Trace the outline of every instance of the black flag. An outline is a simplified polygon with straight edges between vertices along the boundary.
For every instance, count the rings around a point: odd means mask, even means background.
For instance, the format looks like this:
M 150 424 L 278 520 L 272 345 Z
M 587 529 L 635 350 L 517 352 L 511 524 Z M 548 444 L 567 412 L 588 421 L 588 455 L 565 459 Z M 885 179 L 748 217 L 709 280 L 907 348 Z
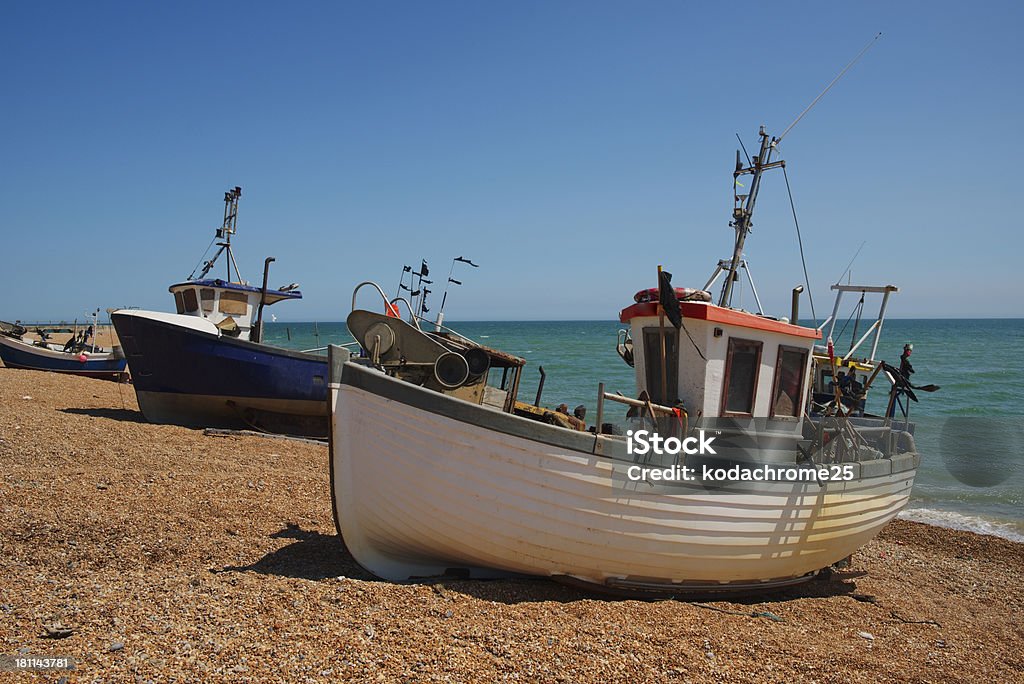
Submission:
M 677 329 L 681 327 L 682 322 L 679 301 L 671 284 L 672 274 L 666 271 L 661 271 L 659 275 L 660 276 L 659 289 L 659 301 L 668 319 Z
M 465 263 L 466 263 L 473 267 L 479 267 L 479 265 L 473 263 L 472 261 L 461 256 L 454 258 L 454 261 Z
M 412 271 L 412 267 L 408 265 L 405 265 L 403 268 L 403 273 Z
M 448 282 L 453 283 L 457 285 L 462 285 L 462 282 L 454 279 L 449 277 Z
M 425 278 L 428 274 L 429 276 L 429 271 L 426 260 L 422 260 L 422 263 L 420 273 Z

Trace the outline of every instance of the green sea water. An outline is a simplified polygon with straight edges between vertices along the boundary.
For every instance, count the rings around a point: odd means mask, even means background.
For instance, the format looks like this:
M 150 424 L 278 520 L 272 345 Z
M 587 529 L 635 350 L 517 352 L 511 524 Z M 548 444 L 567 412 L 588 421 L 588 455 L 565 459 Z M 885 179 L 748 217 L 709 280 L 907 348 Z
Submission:
M 1024 541 L 1024 362 L 1024 319 L 965 320 L 902 320 L 885 321 L 877 356 L 897 366 L 904 343 L 913 342 L 914 385 L 938 384 L 942 389 L 933 393 L 918 392 L 919 402 L 911 404 L 911 417 L 917 424 L 916 441 L 924 457 L 914 488 L 912 502 L 902 517 L 938 525 L 971 530 Z M 552 408 L 563 402 L 571 408 L 583 403 L 593 421 L 599 381 L 610 391 L 636 395 L 634 372 L 615 353 L 616 332 L 625 326 L 613 321 L 452 322 L 448 325 L 478 342 L 525 358 L 529 362 L 520 387 L 520 399 L 534 401 L 540 377 L 538 369 L 543 366 L 546 376 L 541 403 Z M 344 323 L 267 323 L 266 342 L 294 349 L 308 349 L 351 340 Z M 868 409 L 880 413 L 884 411 L 886 398 L 883 390 L 871 394 Z M 853 324 L 834 339 L 837 353 L 848 349 Z

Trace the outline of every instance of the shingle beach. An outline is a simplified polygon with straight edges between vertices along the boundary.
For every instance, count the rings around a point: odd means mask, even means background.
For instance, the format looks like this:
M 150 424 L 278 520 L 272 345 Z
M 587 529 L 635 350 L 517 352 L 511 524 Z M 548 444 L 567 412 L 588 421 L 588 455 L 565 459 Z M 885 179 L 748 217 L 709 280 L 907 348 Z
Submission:
M 74 671 L 0 672 L 0 681 L 95 682 L 480 682 L 504 680 L 527 682 L 991 682 L 1018 681 L 1024 666 L 1024 544 L 898 520 L 852 558 L 852 565 L 804 585 L 771 595 L 735 600 L 648 602 L 601 597 L 546 580 L 452 581 L 401 585 L 377 580 L 355 564 L 335 531 L 330 502 L 327 446 L 252 436 L 211 436 L 200 430 L 148 424 L 139 413 L 131 385 L 0 367 L 0 656 L 70 656 L 78 662 Z

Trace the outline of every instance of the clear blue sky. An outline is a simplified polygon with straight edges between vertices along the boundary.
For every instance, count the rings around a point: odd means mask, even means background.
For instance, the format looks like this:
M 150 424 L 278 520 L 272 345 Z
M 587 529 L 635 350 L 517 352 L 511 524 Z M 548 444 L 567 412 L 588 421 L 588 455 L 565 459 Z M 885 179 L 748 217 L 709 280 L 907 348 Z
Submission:
M 71 319 L 94 307 L 174 308 L 166 286 L 189 275 L 220 222 L 223 190 L 242 185 L 237 252 L 245 278 L 258 284 L 263 257 L 273 254 L 272 286 L 299 281 L 306 299 L 273 307 L 280 320 L 344 320 L 353 284 L 371 278 L 394 290 L 402 266 L 426 258 L 442 282 L 454 255 L 465 254 L 483 267 L 458 271 L 466 284 L 449 295 L 448 319 L 612 319 L 640 287 L 653 286 L 658 263 L 675 274 L 675 284 L 700 286 L 731 248 L 731 176 L 738 132 L 752 151 L 760 123 L 778 134 L 879 30 L 884 36 L 783 142 L 820 317 L 832 298 L 828 291 L 862 241 L 868 242 L 853 268 L 853 281 L 900 285 L 890 313 L 900 317 L 1023 316 L 1018 164 L 1024 157 L 1024 61 L 1020 56 L 1024 6 L 1021 2 L 708 3 L 660 2 L 465 2 L 144 3 L 7 2 L 0 25 L 2 147 L 0 151 L 0 319 Z M 768 313 L 787 314 L 790 288 L 803 280 L 784 179 L 777 171 L 766 177 L 746 253 Z

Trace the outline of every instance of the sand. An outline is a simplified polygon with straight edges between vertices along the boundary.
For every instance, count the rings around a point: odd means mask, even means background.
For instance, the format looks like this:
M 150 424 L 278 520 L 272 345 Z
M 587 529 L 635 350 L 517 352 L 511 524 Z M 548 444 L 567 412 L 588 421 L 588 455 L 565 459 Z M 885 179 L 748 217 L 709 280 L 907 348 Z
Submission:
M 256 437 L 213 437 L 193 429 L 145 424 L 128 384 L 0 368 L 0 655 L 71 656 L 79 661 L 74 672 L 0 673 L 0 681 L 143 682 L 519 681 L 524 682 L 736 682 L 1018 681 L 1024 666 L 1024 631 L 1021 627 L 1024 544 L 896 520 L 853 558 L 851 567 L 785 592 L 744 600 L 709 602 L 616 600 L 595 596 L 545 580 L 469 581 L 399 585 L 377 580 L 358 567 L 337 537 L 331 516 L 326 446 Z

